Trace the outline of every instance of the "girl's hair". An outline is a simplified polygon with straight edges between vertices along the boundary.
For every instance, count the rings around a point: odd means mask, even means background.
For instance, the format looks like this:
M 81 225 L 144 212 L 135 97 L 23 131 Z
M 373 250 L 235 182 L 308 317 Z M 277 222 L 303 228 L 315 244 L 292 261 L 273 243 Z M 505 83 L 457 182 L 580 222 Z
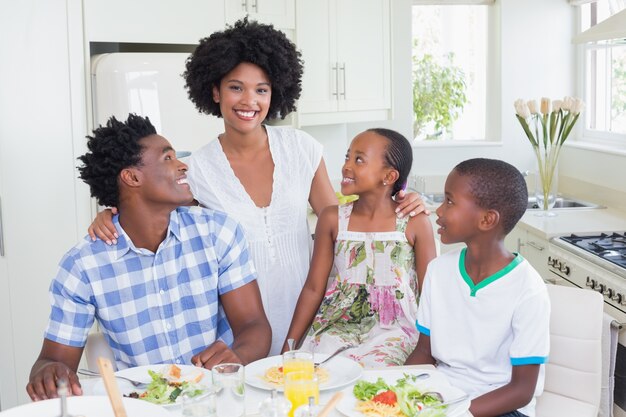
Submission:
M 266 119 L 283 118 L 296 109 L 296 100 L 300 97 L 303 66 L 300 54 L 293 43 L 283 33 L 272 26 L 251 21 L 246 17 L 223 31 L 215 32 L 208 37 L 201 39 L 198 46 L 186 62 L 186 70 L 183 74 L 189 97 L 199 111 L 204 113 L 222 117 L 219 105 L 213 99 L 213 87 L 219 87 L 223 77 L 241 63 L 246 62 L 256 65 L 263 69 L 269 78 L 272 90 L 270 107 Z
M 368 130 L 386 138 L 388 140 L 388 144 L 385 155 L 386 164 L 399 172 L 399 176 L 393 187 L 392 196 L 404 188 L 410 171 L 412 166 L 413 157 L 411 144 L 403 135 L 393 130 L 384 128 L 373 128 Z

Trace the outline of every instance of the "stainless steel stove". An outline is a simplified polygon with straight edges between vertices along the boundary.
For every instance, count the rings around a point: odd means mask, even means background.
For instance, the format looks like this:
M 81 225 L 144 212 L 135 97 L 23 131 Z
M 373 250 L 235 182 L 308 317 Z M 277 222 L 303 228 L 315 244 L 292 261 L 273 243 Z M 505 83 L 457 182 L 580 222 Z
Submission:
M 548 268 L 552 276 L 548 280 L 560 285 L 574 286 L 600 292 L 604 297 L 605 304 L 604 311 L 614 317 L 616 321 L 616 326 L 620 326 L 615 375 L 614 406 L 614 416 L 626 417 L 626 232 L 609 232 L 608 233 L 576 234 L 551 239 L 550 255 L 548 259 Z

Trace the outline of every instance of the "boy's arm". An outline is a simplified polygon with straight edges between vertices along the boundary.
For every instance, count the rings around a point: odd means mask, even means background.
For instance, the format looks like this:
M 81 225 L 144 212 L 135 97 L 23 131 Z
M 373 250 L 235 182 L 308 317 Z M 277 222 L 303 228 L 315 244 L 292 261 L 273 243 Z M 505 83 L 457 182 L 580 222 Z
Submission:
M 405 365 L 426 364 L 435 364 L 436 362 L 431 353 L 430 338 L 428 335 L 422 333 L 419 337 L 417 345 L 413 352 L 409 356 L 405 362 Z
M 484 417 L 501 415 L 518 409 L 525 406 L 532 400 L 534 393 L 540 369 L 540 365 L 534 364 L 532 365 L 521 365 L 512 367 L 512 374 L 511 381 L 507 384 L 499 388 L 474 399 L 471 403 L 470 411 L 474 417 Z
M 325 293 L 329 275 L 332 268 L 334 257 L 334 244 L 336 236 L 336 230 L 338 219 L 338 206 L 328 206 L 321 214 L 316 226 L 314 248 L 309 272 L 305 283 L 296 304 L 296 308 L 283 347 L 283 351 L 288 350 L 287 339 L 294 339 L 298 345 L 309 327 L 320 305 Z
M 56 380 L 66 378 L 71 395 L 82 395 L 81 385 L 75 372 L 78 366 L 83 351 L 83 347 L 75 347 L 58 343 L 48 339 L 44 339 L 41 351 L 31 370 L 29 381 L 26 388 L 28 394 L 33 401 L 43 400 L 57 397 L 57 391 Z

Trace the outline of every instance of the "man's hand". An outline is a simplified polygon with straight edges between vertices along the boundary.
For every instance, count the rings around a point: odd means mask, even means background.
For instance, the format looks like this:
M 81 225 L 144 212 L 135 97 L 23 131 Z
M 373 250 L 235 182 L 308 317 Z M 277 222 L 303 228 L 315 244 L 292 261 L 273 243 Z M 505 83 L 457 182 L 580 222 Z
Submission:
M 67 380 L 69 392 L 69 395 L 82 395 L 82 389 L 78 378 L 75 372 L 71 370 L 68 366 L 60 362 L 49 362 L 40 367 L 37 372 L 31 374 L 29 382 L 26 388 L 28 394 L 33 401 L 45 400 L 57 397 L 57 380 L 62 379 Z
M 210 369 L 215 365 L 222 363 L 243 363 L 242 359 L 222 341 L 217 341 L 198 354 L 193 356 L 191 360 L 193 365 Z

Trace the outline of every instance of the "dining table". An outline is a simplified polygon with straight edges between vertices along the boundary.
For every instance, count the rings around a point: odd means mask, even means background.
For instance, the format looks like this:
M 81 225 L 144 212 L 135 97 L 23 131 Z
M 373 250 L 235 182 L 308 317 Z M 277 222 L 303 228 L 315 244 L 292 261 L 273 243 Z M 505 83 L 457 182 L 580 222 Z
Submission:
M 271 391 L 262 389 L 246 384 L 245 391 L 245 401 L 246 417 L 259 417 L 259 406 L 262 401 L 270 397 Z M 444 375 L 440 372 L 432 365 L 409 365 L 394 367 L 392 369 L 400 371 L 409 371 L 424 370 L 430 373 L 434 381 L 446 379 Z M 91 395 L 99 393 L 94 391 L 94 388 L 101 383 L 101 378 L 97 377 L 89 377 L 81 376 L 80 379 L 84 395 Z M 344 390 L 353 386 L 354 383 L 334 389 L 320 390 L 319 400 L 319 404 L 322 408 L 332 397 L 336 392 Z M 371 376 L 376 376 L 391 368 L 368 368 L 363 370 L 362 377 Z M 182 417 L 182 412 L 181 407 L 168 408 L 172 417 Z M 328 415 L 328 417 L 347 417 L 335 408 Z M 457 417 L 472 417 L 472 415 L 468 410 L 461 414 Z

